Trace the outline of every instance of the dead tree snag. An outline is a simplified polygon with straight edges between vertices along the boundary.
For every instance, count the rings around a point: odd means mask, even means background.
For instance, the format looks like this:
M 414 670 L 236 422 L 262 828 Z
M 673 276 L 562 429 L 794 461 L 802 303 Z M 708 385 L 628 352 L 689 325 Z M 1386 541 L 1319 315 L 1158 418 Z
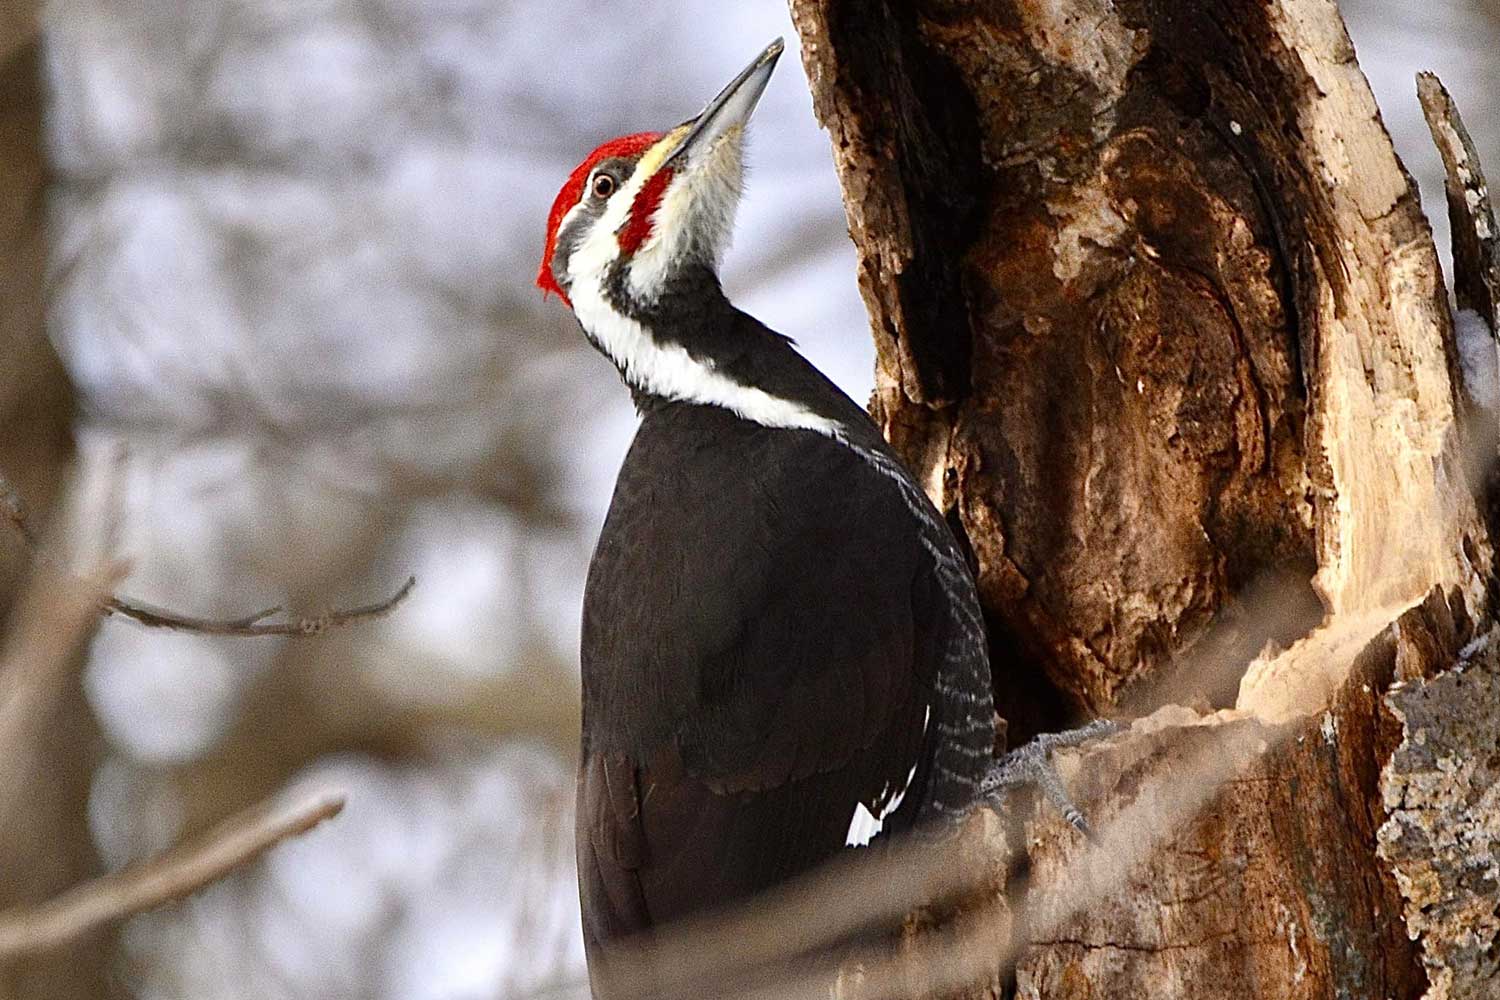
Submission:
M 1439 260 L 1413 184 L 1396 157 L 1333 0 L 997 0 L 993 2 L 791 0 L 819 117 L 830 130 L 878 352 L 875 415 L 973 545 L 993 638 L 997 702 L 1023 734 L 1081 713 L 1163 711 L 1080 760 L 1078 781 L 1106 821 L 1176 783 L 1206 781 L 1204 799 L 1133 834 L 1154 848 L 1072 909 L 1052 904 L 1101 853 L 1080 850 L 1050 818 L 1028 828 L 1031 875 L 1010 968 L 1018 996 L 1337 997 L 1485 996 L 1473 986 L 1438 993 L 1457 919 L 1422 908 L 1421 894 L 1460 876 L 1442 860 L 1458 828 L 1444 810 L 1459 780 L 1413 748 L 1417 704 L 1440 698 L 1465 644 L 1491 629 L 1494 559 L 1473 457 L 1489 466 L 1495 438 L 1472 427 Z M 1450 197 L 1458 186 L 1460 302 L 1493 322 L 1494 230 L 1474 221 L 1477 162 L 1450 123 Z M 1231 767 L 1209 766 L 1224 742 L 1264 745 Z M 1487 761 L 1497 748 L 1463 743 Z

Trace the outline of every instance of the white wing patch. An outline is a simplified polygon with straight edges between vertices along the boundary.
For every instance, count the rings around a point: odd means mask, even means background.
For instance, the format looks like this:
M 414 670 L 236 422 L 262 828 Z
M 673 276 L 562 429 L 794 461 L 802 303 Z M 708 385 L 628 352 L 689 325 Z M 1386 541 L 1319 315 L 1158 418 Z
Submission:
M 914 763 L 901 787 L 892 797 L 891 787 L 888 783 L 876 801 L 875 807 L 880 810 L 878 816 L 862 802 L 856 805 L 846 837 L 846 847 L 865 847 L 883 831 L 885 822 L 900 806 L 911 786 L 918 766 Z M 921 734 L 925 737 L 931 718 L 931 706 L 927 705 Z
M 914 763 L 901 789 L 882 806 L 880 802 L 885 800 L 890 794 L 890 785 L 886 786 L 876 804 L 880 811 L 878 817 L 862 802 L 857 804 L 846 836 L 846 847 L 861 847 L 866 846 L 883 831 L 885 822 L 901 805 L 913 781 L 917 768 Z
M 865 847 L 883 830 L 883 820 L 878 820 L 862 802 L 857 804 L 846 837 L 846 847 Z

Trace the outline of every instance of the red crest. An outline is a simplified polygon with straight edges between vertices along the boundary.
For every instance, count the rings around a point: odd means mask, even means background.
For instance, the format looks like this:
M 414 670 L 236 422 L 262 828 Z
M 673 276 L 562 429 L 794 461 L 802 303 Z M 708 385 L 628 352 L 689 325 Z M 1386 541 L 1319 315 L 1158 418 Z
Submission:
M 571 174 L 559 193 L 550 211 L 544 252 L 536 283 L 543 292 L 556 294 L 571 307 L 570 301 L 557 282 L 551 267 L 559 228 L 563 218 L 580 200 L 589 176 L 596 165 L 606 159 L 617 157 L 632 158 L 640 156 L 662 138 L 663 133 L 647 132 L 620 137 L 605 143 L 592 152 Z M 654 176 L 642 192 L 632 210 L 632 216 L 622 237 L 622 247 L 626 240 L 639 237 L 636 247 L 649 235 L 649 218 L 656 205 L 644 206 L 642 200 L 657 180 Z M 664 181 L 653 197 L 658 201 L 665 186 Z M 647 208 L 644 224 L 640 221 L 639 213 L 642 208 Z M 643 224 L 646 231 L 637 234 L 637 228 Z

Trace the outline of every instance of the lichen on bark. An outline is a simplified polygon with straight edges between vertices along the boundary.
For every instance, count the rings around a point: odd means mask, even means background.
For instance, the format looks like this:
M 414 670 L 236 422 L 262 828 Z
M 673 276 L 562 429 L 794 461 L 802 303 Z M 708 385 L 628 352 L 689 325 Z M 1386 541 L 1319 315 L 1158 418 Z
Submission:
M 1379 856 L 1392 870 L 1401 888 L 1406 929 L 1419 944 L 1431 986 L 1423 1000 L 1456 1000 L 1500 995 L 1500 724 L 1500 635 L 1491 632 L 1472 645 L 1455 667 L 1429 679 L 1419 678 L 1393 688 L 1383 702 L 1402 732 L 1402 740 L 1380 776 L 1386 819 L 1379 831 Z

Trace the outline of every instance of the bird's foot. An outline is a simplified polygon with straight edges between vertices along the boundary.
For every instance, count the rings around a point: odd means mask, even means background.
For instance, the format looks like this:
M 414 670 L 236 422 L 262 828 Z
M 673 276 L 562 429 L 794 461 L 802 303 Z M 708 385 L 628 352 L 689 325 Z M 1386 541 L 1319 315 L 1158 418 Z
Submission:
M 1095 739 L 1115 734 L 1124 728 L 1121 724 L 1110 720 L 1097 720 L 1079 728 L 1059 733 L 1043 734 L 1025 745 L 1009 753 L 996 764 L 981 784 L 981 795 L 986 803 L 998 810 L 1005 793 L 1011 788 L 1030 785 L 1038 789 L 1071 825 L 1087 836 L 1091 833 L 1087 820 L 1071 800 L 1052 761 L 1054 750 L 1076 747 Z

